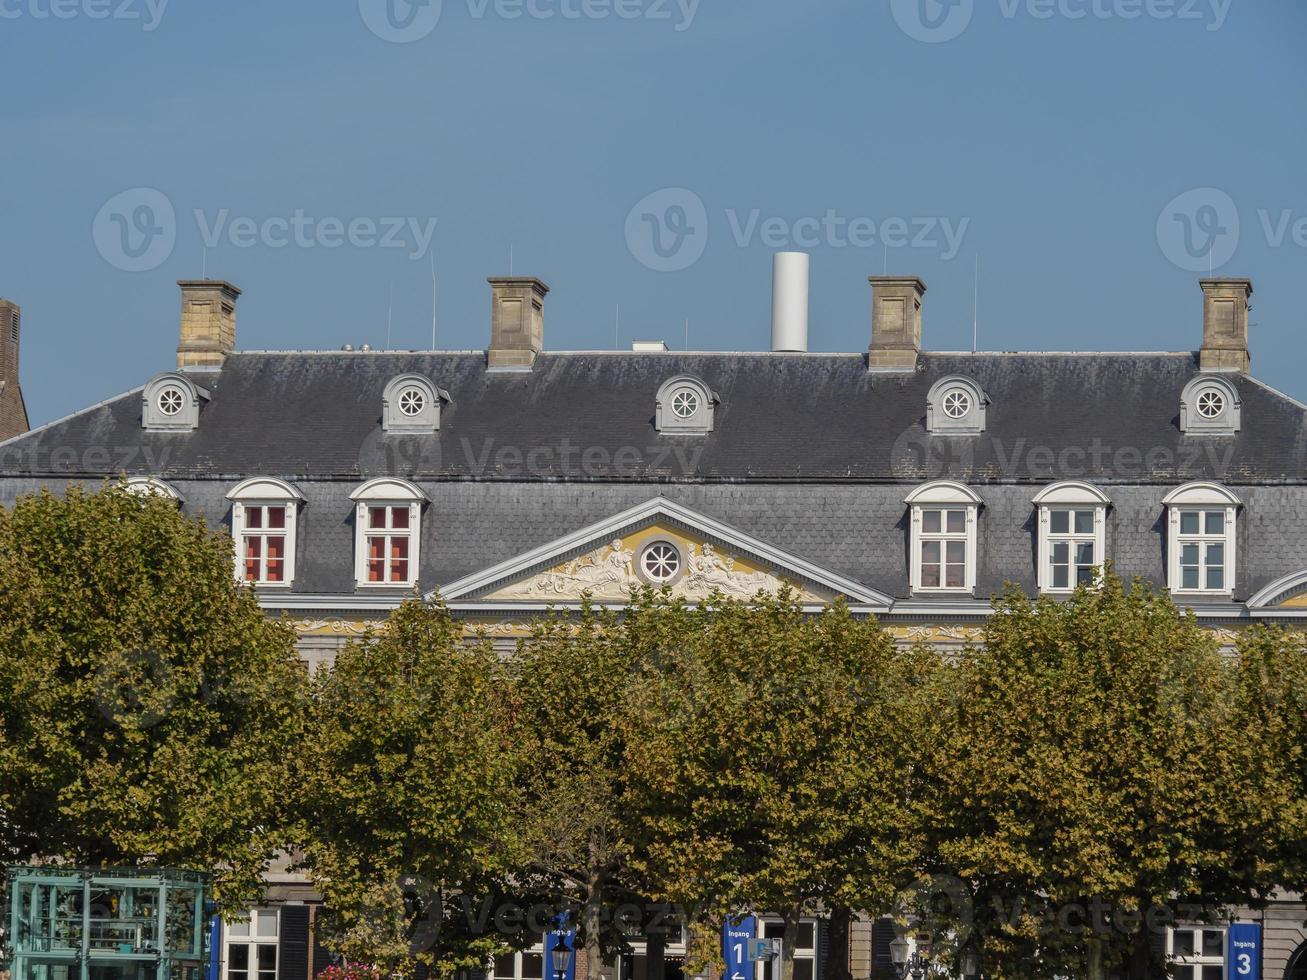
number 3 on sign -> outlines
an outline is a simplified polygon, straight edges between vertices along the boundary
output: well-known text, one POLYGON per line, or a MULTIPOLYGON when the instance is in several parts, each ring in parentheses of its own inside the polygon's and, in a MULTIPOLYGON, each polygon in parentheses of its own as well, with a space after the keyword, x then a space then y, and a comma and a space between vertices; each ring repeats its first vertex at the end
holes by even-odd
POLYGON ((1251 956, 1246 953, 1240 953, 1237 957, 1237 964, 1236 973, 1240 976, 1247 976, 1252 974, 1252 963, 1251 956))

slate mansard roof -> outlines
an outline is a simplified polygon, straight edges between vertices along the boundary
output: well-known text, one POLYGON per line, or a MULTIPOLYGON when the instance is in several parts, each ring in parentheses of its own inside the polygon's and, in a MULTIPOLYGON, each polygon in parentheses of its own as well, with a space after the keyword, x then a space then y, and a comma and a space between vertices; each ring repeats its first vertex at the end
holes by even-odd
POLYGON ((1243 499, 1237 599, 1307 565, 1307 408, 1241 374, 1224 374, 1242 399, 1242 427, 1234 436, 1185 436, 1179 426, 1181 392, 1200 372, 1194 354, 922 354, 915 374, 869 373, 865 355, 784 354, 544 353, 530 372, 488 372, 485 353, 241 353, 229 355, 220 371, 194 375, 209 394, 195 432, 144 432, 138 389, 0 445, 0 500, 43 486, 137 474, 171 481, 191 508, 213 521, 228 520, 227 490, 249 476, 274 476, 293 482, 305 495, 295 593, 354 595, 350 491, 367 478, 398 475, 416 482, 431 499, 422 527, 422 587, 435 589, 661 495, 890 596, 908 597, 905 495, 911 486, 940 477, 971 484, 983 497, 978 596, 987 596, 1008 579, 1034 587, 1033 493, 1049 483, 1071 478, 1100 485, 1114 501, 1108 550, 1122 572, 1165 581, 1161 499, 1172 486, 1200 479, 1224 483, 1243 499), (383 388, 399 374, 421 374, 449 394, 435 435, 384 435, 381 424, 383 388), (932 436, 925 429, 927 394, 937 381, 956 374, 976 381, 989 400, 984 434, 932 436), (700 378, 717 396, 713 431, 705 435, 659 435, 654 423, 655 397, 665 381, 681 374, 700 378))

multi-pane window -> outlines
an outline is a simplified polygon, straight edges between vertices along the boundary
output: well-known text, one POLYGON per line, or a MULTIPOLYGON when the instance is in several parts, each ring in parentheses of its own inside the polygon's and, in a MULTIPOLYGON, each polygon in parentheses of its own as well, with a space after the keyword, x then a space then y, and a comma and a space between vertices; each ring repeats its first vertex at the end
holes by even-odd
POLYGON ((1241 502, 1230 491, 1216 484, 1198 483, 1178 488, 1163 499, 1168 511, 1168 584, 1172 592, 1182 594, 1207 594, 1215 596, 1228 596, 1233 592, 1236 580, 1235 553, 1238 510, 1241 502))
POLYGON ((1092 583, 1099 562, 1096 553, 1095 509, 1070 510, 1058 508, 1049 511, 1049 588, 1053 590, 1070 590, 1080 585, 1092 583))
POLYGON ((410 505, 406 503, 394 506, 367 506, 366 568, 368 584, 407 584, 412 582, 410 505))
POLYGON ((350 495, 356 506, 356 581, 359 587, 403 587, 415 585, 419 577, 419 555, 421 510, 427 499, 418 487, 403 480, 384 478, 365 483, 350 495))
POLYGON ((276 980, 278 951, 279 917, 277 910, 257 909, 251 911, 248 921, 230 921, 225 924, 225 956, 223 962, 224 980, 276 980))
POLYGON ((969 487, 949 481, 941 481, 917 488, 904 500, 910 507, 910 570, 912 591, 922 593, 967 593, 975 590, 977 557, 977 521, 980 499, 969 487))
POLYGON ((942 589, 961 590, 966 588, 967 576, 967 513, 965 509, 944 509, 928 508, 921 510, 920 552, 920 586, 922 590, 942 589))
POLYGON ((245 581, 256 584, 283 584, 288 581, 286 571, 286 560, 288 537, 288 507, 283 504, 255 504, 244 506, 244 521, 240 536, 240 554, 243 565, 243 577, 245 581))
POLYGON ((492 973, 493 980, 544 980, 544 959, 543 946, 538 944, 525 951, 519 952, 510 952, 494 957, 492 973))
POLYGON ((1224 591, 1227 587, 1227 542, 1226 513, 1224 509, 1214 510, 1184 510, 1179 513, 1179 531, 1177 539, 1180 571, 1179 588, 1184 591, 1224 591))
MULTIPOLYGON (((794 980, 815 980, 816 965, 817 927, 815 920, 805 919, 800 921, 794 951, 794 980)), ((762 938, 773 939, 784 939, 784 926, 782 922, 764 920, 761 924, 762 938)), ((772 961, 764 961, 759 964, 755 980, 774 980, 773 965, 772 961)))
POLYGON ((1225 931, 1218 928, 1174 928, 1169 934, 1169 957, 1172 964, 1172 977, 1176 980, 1225 980, 1225 931))

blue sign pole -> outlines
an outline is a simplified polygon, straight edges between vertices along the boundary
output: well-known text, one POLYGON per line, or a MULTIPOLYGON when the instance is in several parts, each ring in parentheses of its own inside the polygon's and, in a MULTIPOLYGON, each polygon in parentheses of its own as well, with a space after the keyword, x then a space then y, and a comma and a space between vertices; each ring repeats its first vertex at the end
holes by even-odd
POLYGON ((1227 959, 1226 974, 1227 980, 1261 980, 1262 950, 1262 930, 1259 923, 1233 923, 1229 928, 1227 936, 1227 959))
POLYGON ((567 926, 568 914, 564 912, 554 920, 554 926, 544 936, 544 973, 547 980, 575 980, 577 963, 576 943, 577 933, 576 928, 567 926), (567 972, 563 974, 554 973, 552 953, 560 944, 573 951, 569 959, 567 972))
POLYGON ((754 970, 753 965, 748 958, 749 941, 754 938, 757 931, 757 919, 753 916, 748 916, 736 923, 728 919, 723 926, 723 954, 726 966, 723 980, 752 980, 754 970))

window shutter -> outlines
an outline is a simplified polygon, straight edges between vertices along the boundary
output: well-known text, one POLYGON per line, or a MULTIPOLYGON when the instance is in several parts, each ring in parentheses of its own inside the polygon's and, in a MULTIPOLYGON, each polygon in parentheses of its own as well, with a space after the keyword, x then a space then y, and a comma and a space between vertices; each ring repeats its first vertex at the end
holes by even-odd
POLYGON ((338 957, 329 950, 323 943, 323 930, 318 924, 320 920, 325 920, 326 912, 322 906, 318 906, 315 911, 313 922, 311 954, 312 952, 312 965, 311 976, 316 977, 329 966, 338 963, 338 957))
POLYGON ((816 925, 816 942, 814 976, 816 980, 824 980, 830 953, 830 923, 828 918, 819 918, 816 925))
POLYGON ((309 980, 309 908, 304 905, 294 906, 286 905, 280 909, 280 935, 277 976, 277 980, 309 980))
POLYGON ((895 977, 895 972, 892 955, 891 945, 895 938, 896 933, 894 921, 889 918, 880 918, 873 923, 872 938, 872 969, 874 977, 895 977))

